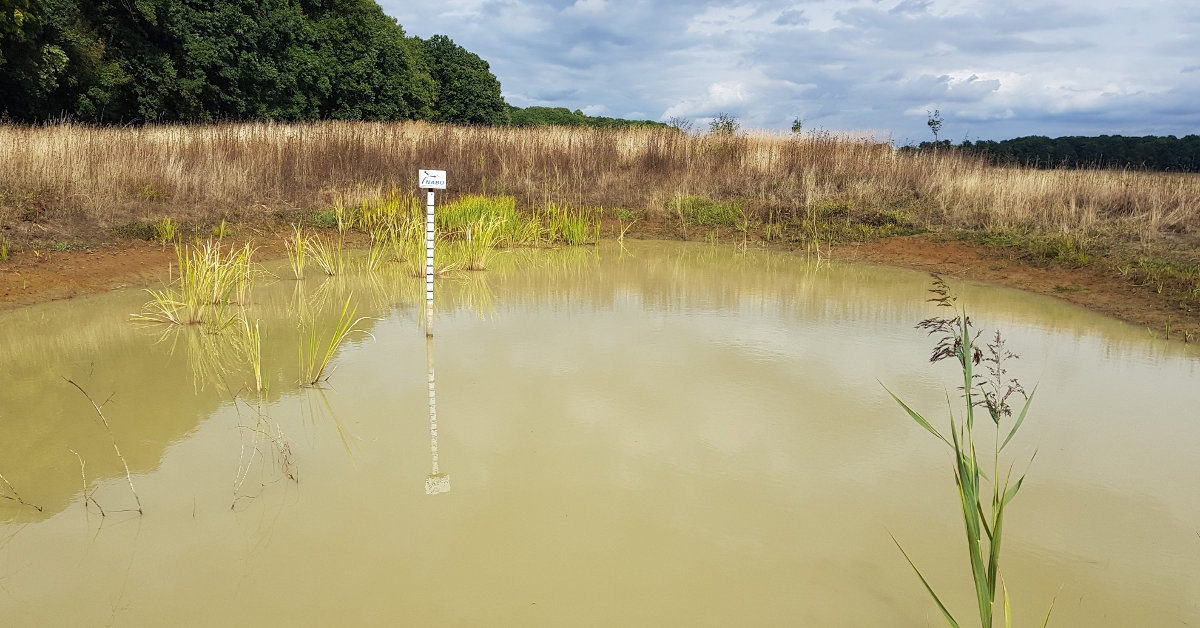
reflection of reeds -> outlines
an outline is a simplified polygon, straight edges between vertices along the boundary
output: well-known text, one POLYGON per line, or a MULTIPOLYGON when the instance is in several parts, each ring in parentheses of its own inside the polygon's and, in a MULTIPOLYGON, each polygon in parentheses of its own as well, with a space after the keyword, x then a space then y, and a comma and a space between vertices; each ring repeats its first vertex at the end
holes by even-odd
POLYGON ((328 340, 322 340, 319 336, 315 320, 301 321, 301 339, 298 349, 300 380, 302 385, 315 386, 330 376, 326 372, 333 357, 340 345, 354 332, 356 325, 369 317, 354 318, 358 309, 350 307, 351 297, 348 297, 342 309, 339 319, 328 340))
POLYGON ((231 507, 236 508, 240 499, 257 497, 257 495, 244 493, 245 483, 254 469, 256 461, 263 461, 259 465, 260 489, 268 482, 261 476, 266 467, 265 461, 267 457, 263 450, 265 445, 274 466, 278 468, 281 478, 285 477, 293 481, 298 481, 297 466, 288 441, 279 425, 272 422, 264 409, 264 404, 261 394, 256 407, 251 407, 255 417, 254 425, 239 424, 242 440, 237 471, 235 475, 233 489, 234 499, 231 507))
POLYGON ((82 493, 84 500, 85 513, 88 513, 87 505, 89 502, 95 505, 99 511, 102 517, 106 516, 104 509, 94 497, 94 489, 91 491, 88 490, 88 483, 86 473, 86 463, 80 454, 73 449, 68 448, 69 452, 76 456, 80 464, 82 488, 82 493))
POLYGON ((206 388, 211 382, 219 387, 223 385, 225 375, 243 359, 245 353, 244 342, 240 337, 232 337, 224 333, 204 333, 198 328, 171 326, 164 330, 155 343, 169 342, 168 354, 173 355, 182 342, 185 361, 192 375, 194 388, 198 391, 206 388))
MULTIPOLYGON (((917 326, 938 337, 931 361, 953 358, 957 362, 962 374, 964 401, 960 425, 951 411, 949 439, 934 427, 931 423, 889 391, 892 397, 913 420, 952 449, 955 458, 954 475, 958 491, 979 615, 982 628, 992 628, 997 590, 1003 590, 1005 625, 1011 625, 1008 594, 1000 579, 998 569, 1006 508, 1019 490, 1025 477, 1023 473, 1013 481, 1012 465, 1001 475, 1000 454, 1022 425, 1034 394, 1027 395, 1005 438, 1001 439, 1001 421, 1014 416, 1007 400, 1014 395, 1025 395, 1018 381, 1007 376, 1004 361, 1018 357, 1007 349, 999 331, 986 346, 986 352, 974 343, 978 336, 965 310, 956 310, 954 317, 926 319, 917 326), (975 407, 983 407, 995 425, 991 477, 981 469, 981 461, 976 449, 974 415, 975 407), (976 374, 972 368, 982 362, 987 366, 987 375, 976 374), (981 486, 981 479, 991 482, 990 497, 981 486)), ((901 551, 950 626, 959 625, 901 546, 901 551)), ((939 306, 954 307, 954 299, 944 281, 936 277, 932 291, 939 306)), ((1043 627, 1050 620, 1047 612, 1043 627)))
MULTIPOLYGON (((353 458, 357 439, 337 416, 323 389, 318 387, 306 389, 302 394, 304 399, 307 403, 308 415, 311 422, 315 424, 318 414, 322 414, 332 422, 347 455, 353 458), (320 407, 313 403, 312 395, 316 395, 320 401, 320 407)), ((302 411, 305 406, 301 405, 302 411)))

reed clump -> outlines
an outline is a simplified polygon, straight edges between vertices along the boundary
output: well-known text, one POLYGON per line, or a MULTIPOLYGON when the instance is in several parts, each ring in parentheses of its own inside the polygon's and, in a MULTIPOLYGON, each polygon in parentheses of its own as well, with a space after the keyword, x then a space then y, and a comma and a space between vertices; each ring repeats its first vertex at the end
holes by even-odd
POLYGON ((252 261, 254 249, 249 242, 241 247, 224 247, 220 242, 210 239, 192 246, 176 245, 177 278, 164 288, 147 290, 153 299, 144 305, 142 312, 132 315, 135 320, 176 324, 203 324, 208 330, 219 331, 234 321, 234 315, 230 309, 230 304, 245 303, 257 275, 257 270, 252 261))
POLYGON ((301 338, 298 347, 298 357, 300 377, 300 383, 305 386, 316 386, 328 378, 331 373, 329 366, 339 347, 355 332, 370 335, 367 331, 356 329, 358 325, 369 317, 356 317, 357 307, 351 307, 351 294, 343 305, 338 321, 327 338, 323 338, 315 321, 311 319, 301 320, 301 338))
MULTIPOLYGON (((981 348, 977 342, 979 335, 964 308, 958 308, 947 284, 935 274, 931 301, 953 310, 953 316, 933 317, 920 322, 917 327, 938 338, 930 361, 954 360, 962 376, 963 405, 957 420, 951 407, 948 431, 944 434, 889 390, 889 394, 909 417, 951 449, 954 457, 953 472, 960 505, 981 628, 991 628, 998 614, 995 607, 997 593, 1002 592, 1005 626, 1011 625, 1010 601, 999 571, 1006 510, 1023 484, 1025 473, 1013 476, 1013 465, 1001 466, 1001 453, 1017 433, 1026 417, 1037 388, 1027 395, 1018 380, 1008 375, 1007 362, 1019 357, 1009 350, 999 331, 981 348), (992 435, 990 456, 980 455, 979 446, 988 447, 977 440, 975 416, 976 408, 982 408, 991 420, 992 435), (985 373, 978 373, 974 368, 983 364, 985 373), (1010 402, 1020 405, 1016 415, 1010 402)), ((958 628, 959 624, 909 556, 896 541, 898 547, 936 604, 948 625, 958 628)), ((1049 611, 1042 626, 1049 622, 1049 611)))

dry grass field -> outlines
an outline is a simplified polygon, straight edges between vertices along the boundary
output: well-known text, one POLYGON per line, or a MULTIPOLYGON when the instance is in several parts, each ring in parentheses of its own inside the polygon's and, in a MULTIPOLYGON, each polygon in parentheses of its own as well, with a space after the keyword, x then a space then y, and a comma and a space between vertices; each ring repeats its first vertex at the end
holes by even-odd
POLYGON ((954 152, 902 152, 889 144, 825 133, 797 135, 687 135, 673 130, 455 127, 416 123, 315 122, 295 124, 253 123, 111 127, 62 124, 43 126, 0 125, 0 249, 5 255, 35 249, 64 249, 101 241, 151 238, 153 225, 169 216, 184 233, 203 234, 220 222, 287 225, 301 221, 319 226, 336 203, 354 204, 395 191, 414 191, 417 168, 440 168, 449 171, 449 199, 466 194, 508 195, 522 211, 553 204, 602 209, 608 233, 636 222, 632 233, 798 246, 868 240, 920 232, 1007 250, 1034 263, 1078 267, 1102 265, 1184 307, 1200 303, 1200 176, 1113 170, 1051 170, 993 166, 979 158, 954 152))

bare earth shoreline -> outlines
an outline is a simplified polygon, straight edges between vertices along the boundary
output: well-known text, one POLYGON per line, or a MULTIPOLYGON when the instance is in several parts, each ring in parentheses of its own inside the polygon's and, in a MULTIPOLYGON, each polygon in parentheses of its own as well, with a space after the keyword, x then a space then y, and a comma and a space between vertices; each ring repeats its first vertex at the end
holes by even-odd
MULTIPOLYGON (((865 262, 911 269, 1004 286, 1053 297, 1160 333, 1169 326, 1175 339, 1190 341, 1200 336, 1200 313, 1168 302, 1123 280, 1114 270, 1090 266, 1079 268, 1035 265, 1005 251, 957 241, 947 241, 929 233, 880 239, 865 243, 835 245, 830 256, 836 260, 865 262)), ((49 301, 65 299, 127 287, 140 287, 167 280, 170 266, 175 262, 175 252, 150 241, 122 240, 83 250, 24 252, 14 254, 0 265, 0 310, 7 310, 49 301)), ((283 258, 282 240, 273 233, 252 228, 240 233, 259 247, 256 259, 283 258)), ((664 225, 640 224, 625 237, 678 239, 678 235, 664 225)))

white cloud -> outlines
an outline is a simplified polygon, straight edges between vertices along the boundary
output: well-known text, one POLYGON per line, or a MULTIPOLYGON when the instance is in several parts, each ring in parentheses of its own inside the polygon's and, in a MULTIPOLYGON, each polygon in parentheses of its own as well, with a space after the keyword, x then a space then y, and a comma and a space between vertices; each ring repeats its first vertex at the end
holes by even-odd
POLYGON ((732 81, 713 83, 708 85, 706 94, 702 97, 693 99, 686 99, 667 108, 660 118, 665 120, 674 117, 710 116, 731 109, 738 109, 753 96, 742 82, 732 81))
POLYGON ((787 129, 795 116, 803 117, 807 128, 888 130, 899 139, 926 139, 925 109, 939 108, 945 117, 944 136, 1000 139, 1017 135, 1171 132, 1180 135, 1195 131, 1197 90, 1186 84, 1197 73, 1194 26, 1200 11, 1181 2, 1157 5, 1155 11, 1133 5, 1100 7, 1090 0, 806 0, 737 0, 731 5, 685 0, 668 4, 639 0, 560 0, 554 5, 523 0, 448 0, 432 12, 398 0, 384 0, 384 8, 415 35, 445 34, 490 62, 512 104, 578 107, 587 103, 604 103, 604 115, 644 118, 646 110, 699 119, 721 112, 733 113, 748 128, 787 129))

